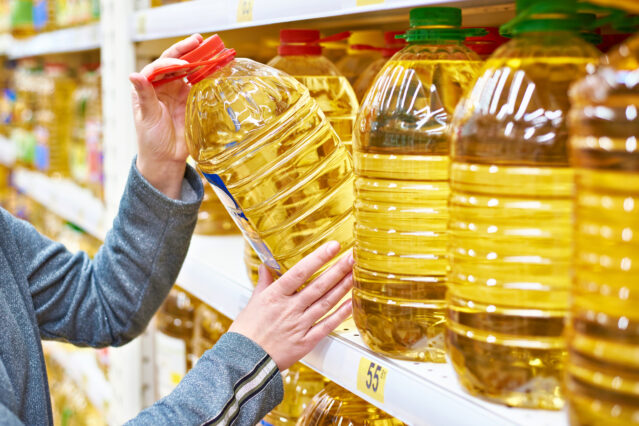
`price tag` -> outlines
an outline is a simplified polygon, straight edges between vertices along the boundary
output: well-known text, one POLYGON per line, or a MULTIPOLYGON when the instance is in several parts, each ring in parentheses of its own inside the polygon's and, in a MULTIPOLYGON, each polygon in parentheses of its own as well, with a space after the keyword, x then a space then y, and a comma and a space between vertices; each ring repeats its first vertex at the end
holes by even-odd
POLYGON ((146 26, 147 21, 146 16, 145 14, 139 14, 137 19, 136 22, 136 32, 139 34, 145 34, 147 25, 146 26))
POLYGON ((357 389, 362 392, 380 402, 384 404, 384 391, 386 379, 388 374, 388 370, 379 364, 362 357, 359 364, 357 376, 357 389))
POLYGON ((251 22, 253 19, 252 13, 253 13, 254 0, 238 0, 237 18, 237 22, 251 22))
POLYGON ((379 4, 383 4, 384 2, 384 0, 356 0, 356 6, 365 6, 379 4))

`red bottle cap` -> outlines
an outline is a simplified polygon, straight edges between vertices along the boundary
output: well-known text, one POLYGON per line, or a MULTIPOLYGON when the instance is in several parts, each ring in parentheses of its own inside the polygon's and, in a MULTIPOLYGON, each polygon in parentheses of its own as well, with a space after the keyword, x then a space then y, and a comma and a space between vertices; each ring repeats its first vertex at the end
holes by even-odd
POLYGON ((500 35, 498 27, 481 27, 489 32, 483 36, 475 36, 467 37, 464 43, 467 47, 474 51, 479 55, 490 55, 500 46, 510 40, 509 39, 500 35))
POLYGON ((322 51, 321 42, 336 41, 346 39, 351 34, 348 32, 344 32, 320 39, 320 33, 318 30, 298 29, 286 29, 280 31, 280 45, 278 48, 278 53, 280 56, 303 55, 321 55, 322 51))
POLYGON ((189 83, 194 84, 200 81, 212 73, 216 70, 232 61, 235 57, 236 53, 234 49, 226 49, 224 44, 220 37, 216 34, 203 41, 197 48, 178 58, 190 63, 182 65, 173 65, 156 69, 147 79, 155 86, 158 86, 179 79, 186 78, 189 83))
POLYGON ((395 36, 402 35, 406 32, 402 30, 403 31, 386 31, 384 34, 385 46, 382 51, 383 57, 391 57, 397 52, 402 49, 406 46, 406 39, 397 39, 395 36))

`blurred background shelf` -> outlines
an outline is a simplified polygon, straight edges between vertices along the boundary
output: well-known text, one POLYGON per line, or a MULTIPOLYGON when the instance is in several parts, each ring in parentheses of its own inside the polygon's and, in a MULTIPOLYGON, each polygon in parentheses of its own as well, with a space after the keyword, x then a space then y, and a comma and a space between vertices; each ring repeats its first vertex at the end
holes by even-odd
POLYGON ((91 194, 90 190, 80 187, 69 179, 52 178, 42 173, 33 171, 23 168, 15 168, 13 176, 14 183, 18 189, 65 220, 72 223, 98 239, 104 240, 107 230, 107 222, 106 211, 102 202, 91 194))
POLYGON ((96 49, 100 47, 101 43, 101 30, 99 24, 91 24, 89 25, 75 27, 48 32, 44 32, 28 38, 20 39, 11 38, 10 36, 4 36, 4 39, 0 39, 0 49, 6 46, 6 50, 4 50, 9 57, 15 59, 25 57, 58 53, 75 52, 96 49))
MULTIPOLYGON (((417 425, 484 425, 488 426, 507 425, 558 426, 567 425, 566 412, 515 409, 481 400, 463 391, 450 364, 418 363, 391 359, 373 352, 363 343, 353 322, 349 321, 321 343, 301 362, 387 412, 410 424, 417 425), (358 389, 357 381, 360 363, 363 358, 385 368, 387 372, 383 403, 369 396, 358 389)), ((243 237, 205 237, 195 235, 177 282, 181 287, 230 318, 235 318, 250 298, 252 287, 247 276, 243 260, 243 237)))

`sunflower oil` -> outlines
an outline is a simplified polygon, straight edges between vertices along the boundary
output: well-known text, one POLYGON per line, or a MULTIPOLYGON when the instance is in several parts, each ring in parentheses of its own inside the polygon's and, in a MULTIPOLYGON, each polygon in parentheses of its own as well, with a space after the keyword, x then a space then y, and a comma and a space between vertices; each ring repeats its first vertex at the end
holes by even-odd
POLYGON ((191 155, 263 262, 277 275, 283 273, 327 240, 339 240, 342 254, 352 246, 353 219, 352 166, 351 157, 305 87, 294 78, 272 68, 247 59, 238 58, 218 67, 207 77, 192 86, 187 102, 186 121, 186 139, 191 155))
POLYGON ((404 34, 404 31, 388 31, 384 33, 385 47, 381 50, 382 54, 382 57, 376 60, 366 67, 362 73, 358 76, 353 85, 353 88, 358 100, 363 100, 366 93, 381 70, 390 58, 396 53, 405 47, 406 43, 402 38, 398 39, 395 37, 404 34))
POLYGON ((278 50, 278 55, 271 60, 268 65, 285 72, 294 77, 308 88, 311 97, 316 101, 342 142, 352 153, 352 140, 353 126, 359 105, 351 85, 332 62, 321 55, 322 49, 316 42, 321 38, 318 30, 281 30, 280 35, 281 45, 278 50))
POLYGON ((314 396, 320 392, 326 385, 330 381, 302 364, 298 363, 282 373, 284 392, 283 401, 275 408, 261 421, 260 425, 267 426, 283 426, 296 425, 299 418, 310 404, 314 396))
POLYGON ((200 235, 227 235, 240 233, 237 227, 210 185, 208 185, 206 179, 202 177, 204 188, 204 194, 201 206, 198 213, 198 217, 194 233, 200 235))
POLYGON ((573 173, 568 160, 566 116, 569 108, 568 90, 571 84, 585 75, 587 66, 597 60, 598 50, 580 38, 579 14, 573 12, 573 2, 553 0, 545 5, 555 11, 549 15, 532 15, 525 13, 532 2, 519 0, 516 6, 518 15, 507 28, 515 38, 502 46, 486 63, 475 85, 458 109, 454 120, 451 147, 451 188, 449 233, 448 344, 449 356, 461 382, 469 392, 512 406, 559 410, 563 404, 561 382, 566 353, 564 326, 568 305, 571 266, 573 173))
POLYGON ((411 12, 411 29, 407 33, 409 45, 393 56, 379 74, 362 105, 356 124, 354 153, 356 202, 355 255, 353 302, 354 320, 366 344, 376 351, 394 357, 424 361, 445 362, 446 273, 447 265, 446 255, 449 185, 449 157, 448 134, 453 111, 465 89, 472 84, 480 66, 479 57, 462 44, 467 31, 460 29, 461 17, 460 8, 415 8, 411 12), (440 31, 439 25, 447 26, 445 34, 440 31))
POLYGON ((571 327, 567 381, 571 423, 575 425, 624 425, 639 424, 639 341, 639 186, 639 154, 636 137, 639 133, 639 86, 634 76, 639 68, 639 37, 635 36, 608 56, 597 70, 573 87, 571 94, 573 105, 571 112, 571 152, 576 175, 574 277, 572 291, 571 327))
POLYGON ((192 366, 206 351, 214 346, 224 333, 225 334, 233 321, 222 314, 204 303, 198 303, 195 308, 193 334, 192 352, 190 355, 192 366))
POLYGON ((297 426, 328 426, 332 425, 347 426, 402 426, 404 423, 336 384, 331 382, 315 396, 298 421, 297 426))
POLYGON ((99 64, 95 63, 86 65, 82 80, 86 90, 86 102, 84 130, 84 136, 86 149, 87 183, 89 189, 95 197, 104 200, 104 165, 103 128, 101 86, 101 77, 99 64))
POLYGON ((156 376, 156 382, 157 400, 169 394, 182 379, 186 373, 193 365, 193 358, 188 355, 193 353, 193 338, 194 318, 196 306, 196 299, 175 285, 156 314, 156 331, 154 335, 156 376))
POLYGON ((257 285, 259 278, 259 267, 261 264, 260 258, 252 247, 248 242, 245 242, 244 253, 244 260, 246 268, 247 275, 253 286, 257 285))
POLYGON ((339 71, 346 77, 350 84, 354 84, 357 79, 364 70, 373 62, 381 58, 381 54, 378 48, 382 47, 384 43, 383 33, 378 30, 365 30, 361 31, 352 31, 347 41, 348 45, 346 53, 336 64, 339 71))

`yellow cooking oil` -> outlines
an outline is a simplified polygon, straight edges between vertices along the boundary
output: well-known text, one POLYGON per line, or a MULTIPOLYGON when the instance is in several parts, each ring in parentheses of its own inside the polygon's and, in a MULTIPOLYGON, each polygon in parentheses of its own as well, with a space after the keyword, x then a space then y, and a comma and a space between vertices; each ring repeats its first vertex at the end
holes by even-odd
POLYGON ((285 426, 296 425, 299 418, 310 404, 314 396, 320 392, 330 382, 326 378, 300 363, 296 363, 286 371, 282 372, 282 377, 284 392, 284 396, 282 402, 268 414, 264 418, 259 424, 263 426, 285 426))
POLYGON ((312 98, 316 101, 342 142, 352 152, 352 140, 353 126, 357 113, 359 105, 353 89, 348 81, 331 61, 321 55, 322 49, 318 44, 308 44, 309 39, 319 40, 319 31, 313 30, 281 30, 280 35, 281 45, 278 50, 278 55, 271 60, 268 65, 292 75, 308 89, 312 98))
POLYGON ((204 196, 198 213, 198 217, 194 233, 200 235, 230 235, 240 233, 228 212, 220 201, 212 188, 202 176, 204 187, 204 196))
POLYGON ((206 351, 214 346, 223 334, 227 332, 232 322, 233 321, 216 310, 203 303, 197 303, 194 311, 193 330, 193 341, 191 346, 192 352, 188 355, 193 366, 197 361, 206 351))
POLYGON ((639 425, 639 325, 639 261, 639 152, 637 147, 639 96, 639 87, 634 76, 639 68, 639 37, 635 36, 606 57, 596 69, 571 90, 572 106, 570 117, 570 147, 576 175, 575 219, 575 246, 571 312, 571 326, 567 380, 570 419, 572 425, 639 425))
POLYGON ((345 389, 335 383, 331 382, 315 396, 298 421, 297 426, 402 426, 404 423, 345 389))
POLYGON ((363 71, 373 62, 382 57, 381 53, 379 49, 384 46, 384 34, 379 30, 357 30, 351 32, 347 42, 346 54, 337 61, 336 65, 342 75, 346 77, 350 84, 354 84, 363 71))
POLYGON ((578 14, 570 11, 572 3, 555 0, 544 5, 554 13, 539 15, 525 13, 531 2, 519 0, 517 4, 517 17, 504 28, 515 37, 488 59, 475 85, 460 105, 454 119, 451 146, 448 301, 448 354, 462 384, 470 393, 512 406, 558 410, 565 403, 561 384, 566 355, 565 324, 568 307, 571 273, 574 173, 569 164, 566 116, 570 106, 568 91, 572 83, 583 77, 598 55, 596 48, 581 39, 578 14))
POLYGON ((262 264, 259 257, 249 242, 245 242, 244 251, 244 259, 247 275, 252 285, 255 286, 257 285, 259 278, 259 266, 262 264))
POLYGON ((274 272, 274 277, 283 273, 326 241, 337 240, 341 245, 341 254, 350 249, 353 239, 353 189, 352 160, 346 149, 305 87, 294 78, 271 67, 244 58, 237 58, 220 67, 192 87, 187 100, 186 121, 186 137, 190 154, 261 259, 274 272))
POLYGON ((356 124, 354 152, 356 202, 355 255, 353 303, 353 316, 364 341, 374 350, 393 357, 422 361, 445 362, 447 241, 449 152, 448 137, 453 112, 464 91, 472 84, 480 66, 479 57, 463 45, 466 32, 460 28, 461 9, 425 7, 411 10, 411 29, 407 32, 408 46, 396 54, 380 72, 362 105, 356 124), (440 28, 441 24, 447 26, 445 33, 440 28))

